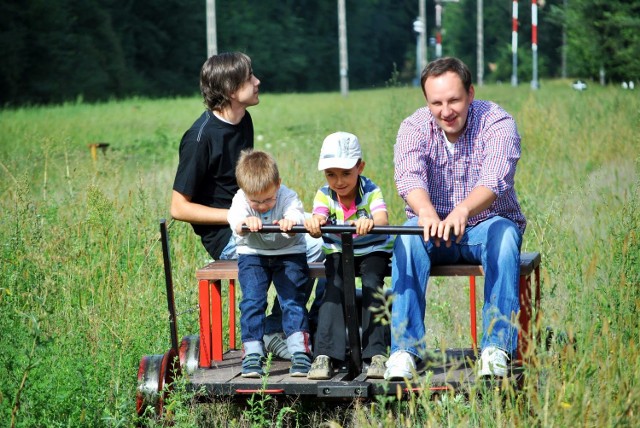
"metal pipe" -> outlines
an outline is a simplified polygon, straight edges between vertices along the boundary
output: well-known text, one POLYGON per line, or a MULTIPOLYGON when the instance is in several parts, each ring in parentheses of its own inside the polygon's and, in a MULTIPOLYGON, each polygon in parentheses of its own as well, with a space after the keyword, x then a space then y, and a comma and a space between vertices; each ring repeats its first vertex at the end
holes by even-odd
MULTIPOLYGON (((367 233, 373 234, 388 234, 392 235, 415 234, 419 235, 424 233, 424 228, 417 226, 374 226, 372 230, 367 233)), ((348 225, 327 225, 321 227, 321 233, 335 233, 339 234, 346 233, 356 233, 356 227, 348 225)), ((281 233, 280 226, 276 225, 264 225, 257 233, 281 233)), ((303 226, 294 226, 291 230, 292 233, 308 233, 307 229, 303 226)), ((249 228, 245 225, 241 228, 245 232, 249 232, 249 228)))
POLYGON ((160 227, 163 255, 166 286, 168 308, 169 314, 170 328, 172 348, 178 356, 179 349, 177 327, 177 320, 173 287, 169 245, 166 222, 166 219, 160 219, 160 227))

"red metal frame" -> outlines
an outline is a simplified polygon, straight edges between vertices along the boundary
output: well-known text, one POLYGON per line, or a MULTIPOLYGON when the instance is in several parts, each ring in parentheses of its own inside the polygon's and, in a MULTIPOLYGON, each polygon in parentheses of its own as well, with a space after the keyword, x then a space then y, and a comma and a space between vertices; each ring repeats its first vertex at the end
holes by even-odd
MULTIPOLYGON (((537 265, 534 269, 534 282, 535 286, 532 291, 531 273, 521 275, 519 279, 519 292, 520 312, 518 318, 519 329, 518 335, 517 361, 523 362, 529 350, 530 343, 533 338, 531 335, 531 323, 534 310, 537 322, 539 314, 540 292, 540 269, 537 265), (533 290, 534 300, 532 306, 531 296, 533 290)), ((478 349, 477 342, 476 298, 476 276, 469 276, 470 290, 469 296, 470 300, 470 329, 474 352, 478 349)))
POLYGON ((534 269, 535 276, 534 281, 535 286, 532 291, 531 282, 531 274, 520 276, 519 298, 520 304, 520 312, 518 320, 519 326, 518 338, 517 359, 519 362, 523 362, 527 356, 529 352, 530 345, 533 339, 532 332, 532 319, 535 310, 535 323, 538 323, 540 299, 540 269, 538 265, 534 269), (531 299, 533 290, 534 300, 532 305, 531 299))
POLYGON ((475 276, 469 277, 470 289, 469 293, 470 305, 470 326, 473 348, 474 351, 477 351, 477 338, 476 315, 476 280, 475 276))
MULTIPOLYGON (((214 280, 200 279, 199 285, 200 329, 200 346, 199 367, 210 367, 212 361, 223 361, 223 331, 222 308, 222 289, 221 280, 214 280)), ((236 349, 236 340, 235 333, 236 329, 235 302, 235 279, 229 279, 228 301, 229 339, 229 349, 236 349)))
POLYGON ((229 349, 236 349, 236 340, 235 336, 236 328, 236 323, 235 310, 236 306, 235 301, 235 280, 231 279, 229 281, 229 294, 228 298, 229 302, 228 314, 229 318, 229 349))
MULTIPOLYGON (((221 306, 213 306, 211 287, 217 295, 217 300, 220 304, 221 300, 220 295, 221 289, 219 281, 199 280, 199 287, 200 326, 200 342, 199 367, 210 367, 213 355, 212 342, 216 342, 220 339, 219 343, 221 344, 221 322, 219 333, 216 331, 215 326, 212 330, 212 307, 215 312, 221 306)), ((222 313, 219 312, 220 318, 222 313)), ((221 353, 219 358, 222 359, 221 353)))

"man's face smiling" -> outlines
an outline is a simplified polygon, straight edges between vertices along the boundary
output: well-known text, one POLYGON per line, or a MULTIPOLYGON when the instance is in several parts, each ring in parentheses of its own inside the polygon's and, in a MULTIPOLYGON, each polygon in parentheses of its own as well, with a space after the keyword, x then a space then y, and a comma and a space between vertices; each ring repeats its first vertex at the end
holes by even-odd
POLYGON ((438 124, 442 128, 450 142, 455 143, 462 132, 466 123, 469 107, 474 98, 474 89, 472 85, 467 93, 460 78, 455 72, 447 72, 439 76, 426 78, 425 85, 425 91, 427 98, 427 105, 438 124))

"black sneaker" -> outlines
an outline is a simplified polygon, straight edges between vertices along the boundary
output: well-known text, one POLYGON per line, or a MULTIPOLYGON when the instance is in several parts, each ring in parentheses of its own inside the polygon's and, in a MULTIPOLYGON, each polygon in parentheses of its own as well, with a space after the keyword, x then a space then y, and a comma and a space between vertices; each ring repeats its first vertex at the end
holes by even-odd
POLYGON ((264 374, 263 366, 266 359, 261 355, 256 353, 244 355, 242 362, 242 371, 241 376, 248 378, 261 378, 264 374))
POLYGON ((291 358, 292 364, 290 370, 290 375, 294 377, 306 377, 311 367, 312 361, 310 355, 302 352, 295 352, 291 358))

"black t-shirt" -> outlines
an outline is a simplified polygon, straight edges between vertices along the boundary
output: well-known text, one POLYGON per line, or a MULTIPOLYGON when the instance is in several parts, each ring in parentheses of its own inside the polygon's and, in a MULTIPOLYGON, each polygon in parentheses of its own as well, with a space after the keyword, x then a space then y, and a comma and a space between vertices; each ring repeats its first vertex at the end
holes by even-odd
MULTIPOLYGON (((238 188, 235 176, 235 169, 241 150, 253 148, 254 133, 252 120, 248 111, 238 125, 231 125, 220 120, 210 111, 205 111, 185 133, 182 138, 179 150, 179 163, 173 187, 175 191, 191 197, 192 202, 215 208, 229 208, 238 188)), ((192 226, 196 234, 200 236, 204 246, 213 258, 217 259, 231 237, 231 228, 227 225, 193 225, 192 226)))

